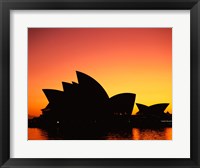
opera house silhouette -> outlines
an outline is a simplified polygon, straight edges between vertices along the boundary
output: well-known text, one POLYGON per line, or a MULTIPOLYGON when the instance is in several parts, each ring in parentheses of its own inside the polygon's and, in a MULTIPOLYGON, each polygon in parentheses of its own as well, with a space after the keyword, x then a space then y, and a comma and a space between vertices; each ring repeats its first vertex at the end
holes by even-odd
POLYGON ((119 123, 120 121, 116 116, 123 116, 123 121, 121 118, 121 123, 123 123, 126 118, 131 115, 135 100, 136 95, 132 93, 124 93, 116 95, 110 98, 104 89, 96 80, 89 76, 81 72, 76 71, 78 83, 73 82, 71 83, 62 82, 63 87, 63 91, 56 90, 50 89, 42 89, 47 98, 50 103, 42 110, 42 114, 40 117, 41 122, 40 123, 42 127, 55 127, 59 125, 64 128, 71 127, 89 127, 94 125, 96 126, 107 127, 112 125, 116 122, 119 123))
POLYGON ((58 128, 63 132, 67 134, 71 133, 75 130, 79 130, 80 133, 91 135, 91 133, 96 133, 94 134, 105 132, 105 130, 114 129, 131 128, 134 126, 145 126, 147 122, 151 125, 163 119, 166 119, 166 113, 163 112, 169 104, 167 103, 153 105, 149 107, 145 105, 136 103, 139 109, 136 115, 132 116, 132 112, 135 102, 136 94, 132 93, 124 93, 118 94, 110 98, 107 93, 104 89, 96 80, 89 76, 81 72, 76 71, 78 83, 74 82, 71 83, 63 82, 62 81, 63 91, 51 89, 42 89, 49 103, 42 111, 42 115, 40 117, 29 120, 29 127, 38 127, 43 128, 49 130, 54 130, 58 128))
POLYGON ((167 126, 171 126, 172 122, 172 115, 168 112, 166 113, 164 112, 167 107, 170 104, 168 103, 164 103, 156 104, 149 106, 147 106, 143 104, 136 103, 137 106, 139 110, 136 114, 136 115, 132 120, 135 126, 142 127, 150 127, 167 126))
POLYGON ((139 110, 136 114, 139 115, 148 116, 157 117, 161 117, 165 114, 164 111, 167 107, 170 104, 168 103, 164 103, 156 104, 149 106, 147 106, 143 104, 136 103, 137 106, 139 110))

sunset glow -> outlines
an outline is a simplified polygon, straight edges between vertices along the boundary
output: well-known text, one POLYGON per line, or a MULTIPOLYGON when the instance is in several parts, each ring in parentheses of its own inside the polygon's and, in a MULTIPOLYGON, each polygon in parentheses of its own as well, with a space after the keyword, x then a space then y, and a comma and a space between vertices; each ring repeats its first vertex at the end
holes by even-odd
MULTIPOLYGON (((160 103, 170 103, 165 111, 172 113, 172 28, 29 28, 28 31, 28 115, 33 117, 41 115, 41 109, 45 108, 48 102, 42 90, 46 88, 53 89, 63 90, 62 85, 62 81, 69 82, 73 81, 77 82, 76 71, 80 71, 87 74, 97 80, 104 88, 110 97, 117 94, 129 92, 137 94, 135 102, 150 105, 160 103)), ((139 111, 135 103, 132 115, 139 111)))

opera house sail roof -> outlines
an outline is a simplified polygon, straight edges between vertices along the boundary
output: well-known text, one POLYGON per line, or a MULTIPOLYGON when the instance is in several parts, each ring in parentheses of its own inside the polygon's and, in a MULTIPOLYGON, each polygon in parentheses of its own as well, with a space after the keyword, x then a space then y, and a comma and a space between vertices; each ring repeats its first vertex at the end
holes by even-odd
POLYGON ((50 89, 42 89, 49 102, 49 104, 41 111, 46 115, 51 114, 53 118, 63 120, 71 119, 72 120, 78 117, 82 120, 97 120, 103 118, 109 118, 109 116, 118 115, 131 115, 135 100, 136 95, 132 93, 124 93, 116 95, 110 98, 107 93, 104 89, 96 80, 89 76, 81 72, 77 71, 76 72, 78 80, 78 83, 72 82, 73 83, 62 82, 63 91, 56 90, 50 89))
POLYGON ((170 103, 164 103, 156 104, 149 106, 147 106, 143 104, 136 103, 137 106, 139 110, 136 114, 139 115, 154 115, 159 116, 164 114, 164 110, 166 109, 169 104, 170 103))

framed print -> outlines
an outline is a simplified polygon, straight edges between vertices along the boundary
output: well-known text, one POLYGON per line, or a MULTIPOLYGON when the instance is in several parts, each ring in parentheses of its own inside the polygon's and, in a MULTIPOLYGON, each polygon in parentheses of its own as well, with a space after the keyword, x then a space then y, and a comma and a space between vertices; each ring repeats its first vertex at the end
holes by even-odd
POLYGON ((100 166, 104 167, 117 166, 147 167, 158 166, 200 167, 199 162, 199 116, 198 101, 199 97, 198 76, 199 20, 199 1, 131 1, 64 1, 45 0, 39 1, 9 1, 1 1, 1 33, 2 37, 1 44, 1 124, 1 167, 45 167, 72 166, 79 167, 100 166))

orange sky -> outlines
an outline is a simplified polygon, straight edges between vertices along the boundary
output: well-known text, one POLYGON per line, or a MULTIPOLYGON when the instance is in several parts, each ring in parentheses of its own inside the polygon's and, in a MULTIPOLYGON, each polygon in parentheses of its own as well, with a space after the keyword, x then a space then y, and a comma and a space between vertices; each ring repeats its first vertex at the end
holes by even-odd
MULTIPOLYGON (((166 111, 172 112, 172 28, 29 28, 28 31, 28 114, 31 116, 40 116, 42 108, 45 108, 48 102, 42 90, 45 88, 62 90, 62 81, 70 82, 77 81, 76 74, 76 70, 80 71, 89 75, 98 81, 104 88, 110 97, 119 93, 130 92, 136 94, 136 103, 140 103, 148 105, 159 103, 170 103, 166 111)), ((134 104, 133 114, 137 113, 138 109, 134 104)))

